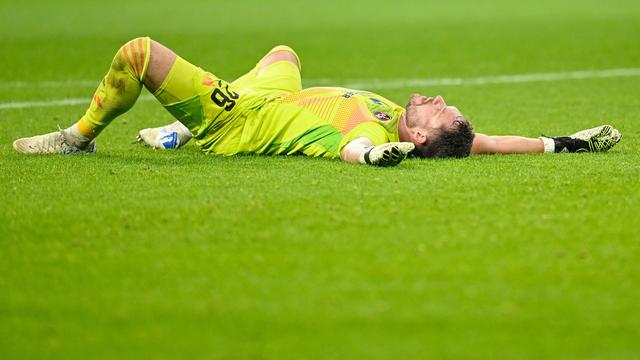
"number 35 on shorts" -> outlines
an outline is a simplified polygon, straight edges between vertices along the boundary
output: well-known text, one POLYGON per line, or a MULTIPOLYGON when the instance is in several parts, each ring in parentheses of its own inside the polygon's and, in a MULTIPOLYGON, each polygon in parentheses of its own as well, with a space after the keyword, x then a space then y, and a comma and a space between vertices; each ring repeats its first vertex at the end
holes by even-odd
POLYGON ((222 108, 226 111, 230 111, 234 108, 236 104, 236 100, 239 98, 239 94, 229 89, 229 84, 225 84, 224 85, 222 81, 218 81, 218 87, 215 88, 210 96, 212 101, 218 106, 222 108))

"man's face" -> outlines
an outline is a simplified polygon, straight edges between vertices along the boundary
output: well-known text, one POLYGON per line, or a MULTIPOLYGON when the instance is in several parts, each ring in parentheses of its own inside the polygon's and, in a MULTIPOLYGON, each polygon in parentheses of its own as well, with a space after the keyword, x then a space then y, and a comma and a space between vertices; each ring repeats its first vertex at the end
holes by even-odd
POLYGON ((415 105, 411 115, 412 118, 408 124, 423 129, 427 133, 431 133, 443 130, 448 129, 456 119, 463 120, 463 115, 456 107, 447 105, 442 96, 430 97, 419 95, 414 95, 410 100, 410 105, 415 105))

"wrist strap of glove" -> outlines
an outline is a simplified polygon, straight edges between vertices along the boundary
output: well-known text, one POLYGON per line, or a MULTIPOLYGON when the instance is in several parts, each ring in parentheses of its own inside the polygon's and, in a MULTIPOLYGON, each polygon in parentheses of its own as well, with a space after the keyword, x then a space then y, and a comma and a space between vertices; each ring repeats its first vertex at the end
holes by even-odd
POLYGON ((553 138, 545 137, 546 136, 542 136, 538 138, 541 139, 544 145, 544 153, 554 153, 555 151, 555 142, 553 138))

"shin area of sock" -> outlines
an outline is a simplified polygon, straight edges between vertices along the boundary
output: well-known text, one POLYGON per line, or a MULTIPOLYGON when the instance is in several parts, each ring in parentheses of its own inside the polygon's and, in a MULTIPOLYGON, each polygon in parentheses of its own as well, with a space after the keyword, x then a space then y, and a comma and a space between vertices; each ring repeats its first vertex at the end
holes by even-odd
POLYGON ((150 55, 150 41, 148 37, 132 39, 122 46, 116 54, 109 70, 96 90, 89 107, 82 118, 69 129, 88 139, 93 139, 115 118, 130 109, 139 97, 147 71, 150 55))

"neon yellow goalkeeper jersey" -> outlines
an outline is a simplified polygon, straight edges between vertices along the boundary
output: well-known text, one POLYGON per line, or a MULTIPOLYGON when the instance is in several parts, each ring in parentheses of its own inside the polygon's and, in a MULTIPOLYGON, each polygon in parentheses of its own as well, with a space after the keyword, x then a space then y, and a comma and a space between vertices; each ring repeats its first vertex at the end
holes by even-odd
POLYGON ((306 110, 298 115, 302 117, 308 116, 312 114, 336 129, 343 136, 339 145, 339 150, 350 141, 359 137, 367 137, 377 145, 391 141, 398 141, 398 122, 404 110, 403 108, 380 96, 369 92, 336 87, 319 87, 306 89, 287 96, 279 101, 281 106, 287 104, 306 110))
POLYGON ((302 153, 309 156, 330 157, 339 157, 341 149, 351 140, 361 137, 369 138, 375 145, 398 140, 398 122, 402 115, 404 109, 396 104, 376 94, 337 87, 315 87, 277 97, 263 106, 254 120, 248 120, 244 127, 238 153, 275 154, 289 154, 302 153))

